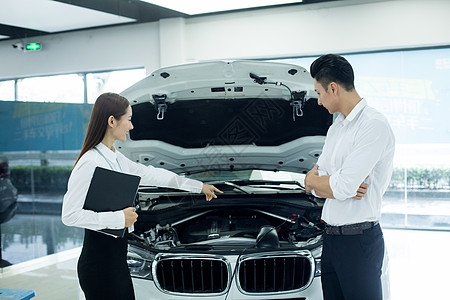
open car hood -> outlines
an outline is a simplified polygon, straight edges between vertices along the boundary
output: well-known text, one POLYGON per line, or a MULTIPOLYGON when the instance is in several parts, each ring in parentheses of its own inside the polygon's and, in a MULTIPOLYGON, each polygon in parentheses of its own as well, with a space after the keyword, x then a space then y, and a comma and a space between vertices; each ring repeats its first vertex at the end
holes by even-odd
POLYGON ((313 167, 321 151, 328 128, 332 122, 332 116, 322 107, 318 106, 312 79, 306 69, 296 65, 280 63, 253 61, 216 61, 167 67, 157 70, 121 93, 132 104, 134 128, 125 142, 117 142, 116 146, 125 155, 135 161, 160 167, 179 173, 189 173, 213 170, 241 170, 250 169, 290 171, 304 173, 313 167))

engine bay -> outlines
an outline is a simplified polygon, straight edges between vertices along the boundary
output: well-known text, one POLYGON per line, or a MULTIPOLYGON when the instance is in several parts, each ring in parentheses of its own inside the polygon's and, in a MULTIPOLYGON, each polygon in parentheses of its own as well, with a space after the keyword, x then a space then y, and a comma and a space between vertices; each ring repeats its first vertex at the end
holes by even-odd
POLYGON ((142 244, 146 247, 158 250, 168 250, 187 245, 202 245, 219 246, 229 245, 260 246, 277 248, 281 245, 306 248, 316 246, 321 240, 323 225, 320 218, 321 209, 310 209, 282 215, 261 209, 228 207, 217 209, 205 209, 189 216, 170 223, 161 220, 155 224, 151 222, 141 222, 129 238, 142 244))

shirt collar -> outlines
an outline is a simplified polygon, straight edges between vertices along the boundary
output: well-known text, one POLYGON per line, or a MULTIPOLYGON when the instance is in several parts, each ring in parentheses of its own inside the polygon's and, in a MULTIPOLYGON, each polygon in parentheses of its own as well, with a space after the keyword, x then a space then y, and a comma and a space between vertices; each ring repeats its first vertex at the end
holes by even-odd
MULTIPOLYGON (((363 97, 356 105, 352 110, 347 116, 346 118, 342 120, 343 124, 344 125, 354 120, 358 114, 362 111, 367 104, 366 100, 363 97)), ((342 114, 339 116, 343 118, 343 115, 342 114)))
POLYGON ((96 147, 106 158, 112 162, 115 162, 117 157, 117 156, 116 152, 115 152, 110 149, 105 145, 103 143, 99 143, 96 147))

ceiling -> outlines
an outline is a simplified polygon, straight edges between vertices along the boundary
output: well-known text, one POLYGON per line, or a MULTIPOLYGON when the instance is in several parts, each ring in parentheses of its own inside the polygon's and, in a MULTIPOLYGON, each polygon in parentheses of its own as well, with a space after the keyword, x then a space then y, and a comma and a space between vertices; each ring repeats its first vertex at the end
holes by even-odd
MULTIPOLYGON (((183 17, 188 18, 192 16, 173 10, 138 0, 0 0, 0 40, 20 39, 64 32, 103 27, 157 21, 164 18, 183 17)), ((281 4, 284 5, 301 5, 320 2, 329 2, 329 0, 304 0, 300 3, 290 4, 281 4)), ((259 8, 239 9, 242 10, 258 9, 259 8)))

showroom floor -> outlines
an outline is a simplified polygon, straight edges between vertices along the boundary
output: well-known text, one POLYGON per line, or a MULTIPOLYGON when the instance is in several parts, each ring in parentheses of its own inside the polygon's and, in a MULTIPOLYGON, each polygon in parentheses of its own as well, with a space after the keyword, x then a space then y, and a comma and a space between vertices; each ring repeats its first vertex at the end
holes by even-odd
MULTIPOLYGON (((450 260, 447 255, 450 251, 450 231, 430 231, 389 229, 385 228, 384 233, 389 255, 391 287, 391 300, 439 299, 448 294, 448 271, 450 267, 450 260)), ((35 299, 55 300, 64 299, 79 299, 76 271, 76 263, 81 248, 77 248, 0 269, 0 288, 34 290, 36 294, 35 299)))

